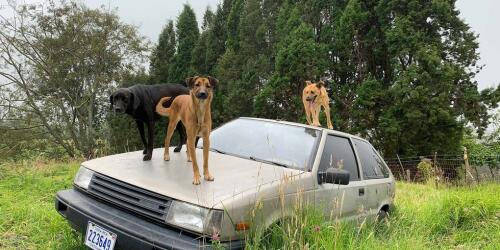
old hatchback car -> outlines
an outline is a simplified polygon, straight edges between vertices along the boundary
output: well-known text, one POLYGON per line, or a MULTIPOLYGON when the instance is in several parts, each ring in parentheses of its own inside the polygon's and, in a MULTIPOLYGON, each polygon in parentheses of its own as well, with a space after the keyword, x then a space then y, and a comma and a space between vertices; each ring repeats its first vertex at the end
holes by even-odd
MULTIPOLYGON (((84 244, 94 249, 196 249, 210 245, 211 236, 216 235, 226 248, 241 248, 244 244, 245 231, 254 228, 267 227, 279 219, 291 215, 295 202, 304 202, 323 210, 325 215, 343 219, 353 219, 384 216, 391 206, 395 191, 394 178, 378 152, 365 140, 352 135, 332 130, 288 122, 251 118, 239 118, 223 125, 212 132, 209 166, 216 181, 210 182, 202 181, 201 185, 192 185, 192 164, 186 160, 186 153, 172 153, 170 162, 165 162, 162 158, 163 149, 156 149, 152 161, 142 162, 141 151, 108 156, 83 162, 75 178, 73 189, 57 192, 56 209, 76 229, 84 234, 84 244)), ((198 159, 202 159, 202 149, 197 149, 198 159)))

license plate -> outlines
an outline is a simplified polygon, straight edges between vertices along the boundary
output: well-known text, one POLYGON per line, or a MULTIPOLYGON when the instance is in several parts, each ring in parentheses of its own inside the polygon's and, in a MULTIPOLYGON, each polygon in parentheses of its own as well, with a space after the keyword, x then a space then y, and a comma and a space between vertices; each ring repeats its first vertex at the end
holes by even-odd
POLYGON ((105 229, 90 221, 88 223, 85 239, 85 245, 95 250, 113 250, 117 236, 117 235, 105 229))

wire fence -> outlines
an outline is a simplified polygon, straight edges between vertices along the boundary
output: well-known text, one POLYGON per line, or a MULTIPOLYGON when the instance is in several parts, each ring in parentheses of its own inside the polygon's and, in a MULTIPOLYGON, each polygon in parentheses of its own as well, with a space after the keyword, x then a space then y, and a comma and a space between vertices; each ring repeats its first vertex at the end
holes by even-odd
POLYGON ((472 155, 468 155, 465 151, 464 155, 432 155, 401 158, 397 156, 394 158, 386 158, 386 162, 396 179, 409 182, 426 182, 433 179, 436 183, 441 182, 451 184, 460 184, 476 182, 500 182, 500 154, 486 157, 479 158, 472 155))

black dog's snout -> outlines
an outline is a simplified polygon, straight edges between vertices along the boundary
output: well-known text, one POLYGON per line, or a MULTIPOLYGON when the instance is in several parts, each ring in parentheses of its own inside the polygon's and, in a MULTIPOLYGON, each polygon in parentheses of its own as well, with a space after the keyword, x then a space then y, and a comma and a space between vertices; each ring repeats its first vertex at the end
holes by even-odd
POLYGON ((206 99, 208 96, 209 95, 205 92, 201 92, 197 94, 197 98, 202 99, 206 99))
POLYGON ((114 110, 116 112, 121 112, 122 111, 121 108, 117 107, 115 107, 114 110))

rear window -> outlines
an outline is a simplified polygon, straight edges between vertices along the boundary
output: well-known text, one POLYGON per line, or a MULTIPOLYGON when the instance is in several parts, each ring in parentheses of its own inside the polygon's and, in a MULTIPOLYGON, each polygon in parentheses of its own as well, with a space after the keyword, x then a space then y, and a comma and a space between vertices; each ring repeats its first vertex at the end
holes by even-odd
POLYGON ((376 151, 372 146, 372 145, 362 140, 354 139, 354 143, 356 147, 357 153, 360 160, 363 175, 364 179, 376 179, 385 178, 389 177, 389 171, 386 166, 384 162, 378 155, 376 151))

